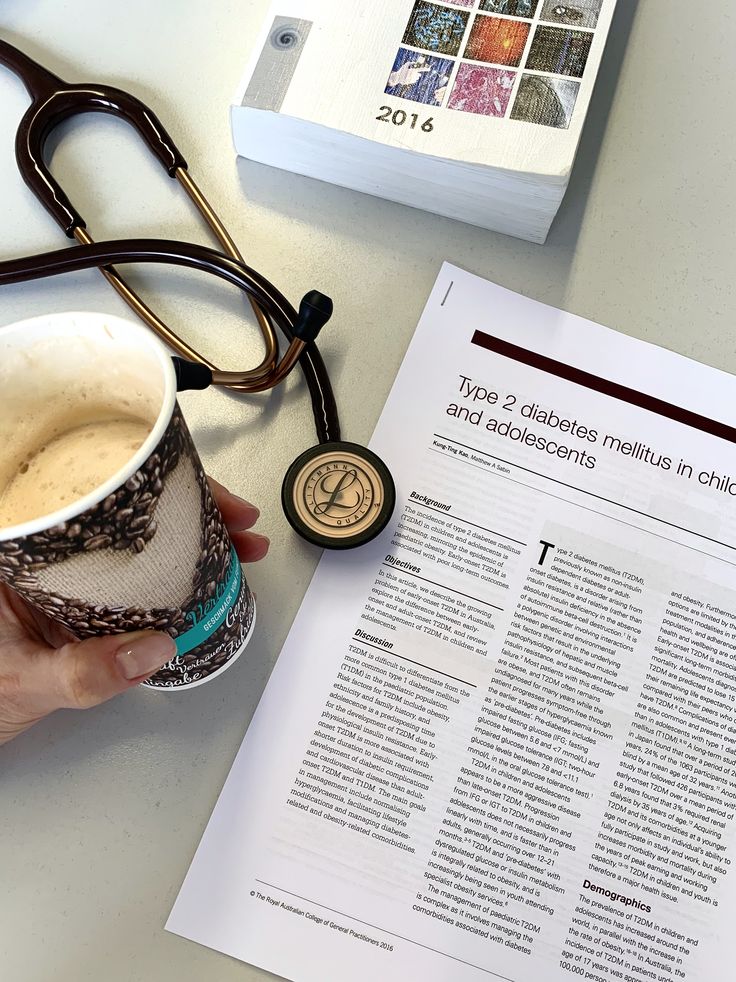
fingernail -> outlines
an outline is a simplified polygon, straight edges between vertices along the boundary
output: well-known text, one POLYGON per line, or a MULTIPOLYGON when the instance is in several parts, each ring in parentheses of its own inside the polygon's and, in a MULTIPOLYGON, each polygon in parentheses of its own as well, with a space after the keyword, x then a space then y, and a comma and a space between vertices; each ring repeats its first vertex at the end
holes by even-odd
POLYGON ((261 540, 265 545, 270 545, 270 539, 265 535, 259 533, 251 532, 250 534, 253 539, 261 540))
POLYGON ((242 506, 246 507, 254 512, 255 512, 256 516, 260 516, 260 510, 254 505, 245 499, 234 493, 228 492, 232 498, 242 506))
POLYGON ((119 669, 124 677, 130 680, 150 674, 170 660, 176 654, 176 646, 173 640, 167 635, 160 633, 151 633, 143 635, 139 638, 120 647, 115 654, 115 659, 119 669))

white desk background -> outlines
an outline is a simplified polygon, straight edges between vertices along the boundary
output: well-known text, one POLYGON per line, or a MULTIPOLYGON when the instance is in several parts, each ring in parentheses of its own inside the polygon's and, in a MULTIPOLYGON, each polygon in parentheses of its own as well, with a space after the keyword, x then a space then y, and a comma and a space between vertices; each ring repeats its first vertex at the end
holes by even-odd
MULTIPOLYGON (((132 91, 151 105, 184 153, 194 176, 231 228, 247 259, 296 302, 311 287, 333 296, 336 314, 319 342, 334 381, 345 437, 367 441, 443 258, 508 287, 725 369, 736 372, 734 134, 736 16, 730 0, 621 0, 567 197, 545 247, 540 247, 234 158, 227 109, 268 0, 124 0, 5 0, 0 6, 0 34, 67 80, 109 83, 132 91)), ((318 559, 318 551, 295 538, 280 511, 281 476, 295 455, 315 441, 306 387, 296 373, 276 394, 243 399, 217 392, 187 393, 181 401, 205 464, 215 477, 262 507, 260 529, 273 540, 269 558, 248 571, 259 602, 257 632, 246 654, 226 676, 189 694, 158 695, 138 690, 92 711, 59 713, 0 751, 0 976, 4 982, 233 982, 266 978, 266 973, 163 932, 165 919, 318 559)), ((179 187, 165 176, 125 123, 97 114, 64 125, 52 167, 97 239, 136 235, 205 239, 179 187)), ((139 275, 157 309, 182 325, 227 367, 248 367, 261 354, 255 329, 240 330, 244 310, 236 291, 206 278, 158 268, 139 275)), ((15 130, 28 101, 20 82, 0 68, 0 259, 69 244, 17 175, 13 149, 15 130)), ((85 309, 126 315, 126 309, 96 271, 0 290, 0 325, 50 311, 85 309)))

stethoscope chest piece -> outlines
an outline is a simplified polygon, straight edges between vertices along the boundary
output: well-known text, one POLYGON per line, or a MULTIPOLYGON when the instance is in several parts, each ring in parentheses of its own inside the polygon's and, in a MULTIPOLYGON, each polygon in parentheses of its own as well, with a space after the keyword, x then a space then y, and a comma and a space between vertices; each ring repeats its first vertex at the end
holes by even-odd
POLYGON ((287 471, 282 487, 282 504, 288 521, 298 534, 315 545, 331 549, 349 549, 365 544, 380 534, 388 523, 394 509, 396 497, 394 484, 388 468, 376 454, 364 447, 350 442, 334 441, 319 444, 302 453, 287 471))

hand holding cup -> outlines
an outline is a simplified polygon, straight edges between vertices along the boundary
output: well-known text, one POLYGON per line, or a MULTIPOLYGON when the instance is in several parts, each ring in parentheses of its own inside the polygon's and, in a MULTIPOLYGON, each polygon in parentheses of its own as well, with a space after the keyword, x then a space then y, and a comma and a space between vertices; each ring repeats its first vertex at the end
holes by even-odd
MULTIPOLYGON (((15 592, 0 583, 0 744, 7 742, 47 715, 61 708, 79 709, 95 706, 145 680, 175 655, 175 644, 167 634, 151 632, 105 636, 78 642, 65 628, 27 605, 15 592)), ((258 509, 210 479, 212 491, 240 560, 246 563, 258 561, 266 555, 269 543, 265 536, 249 531, 258 518, 258 509)))

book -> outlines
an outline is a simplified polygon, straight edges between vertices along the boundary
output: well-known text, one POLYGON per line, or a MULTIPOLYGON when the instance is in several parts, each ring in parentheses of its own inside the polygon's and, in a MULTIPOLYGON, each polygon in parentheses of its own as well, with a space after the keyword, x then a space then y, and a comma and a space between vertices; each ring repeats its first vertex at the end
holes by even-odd
POLYGON ((236 153, 264 163, 536 242, 543 243, 566 190, 617 0, 577 0, 573 5, 547 0, 373 0, 372 4, 337 0, 277 0, 268 13, 230 111, 236 153))

